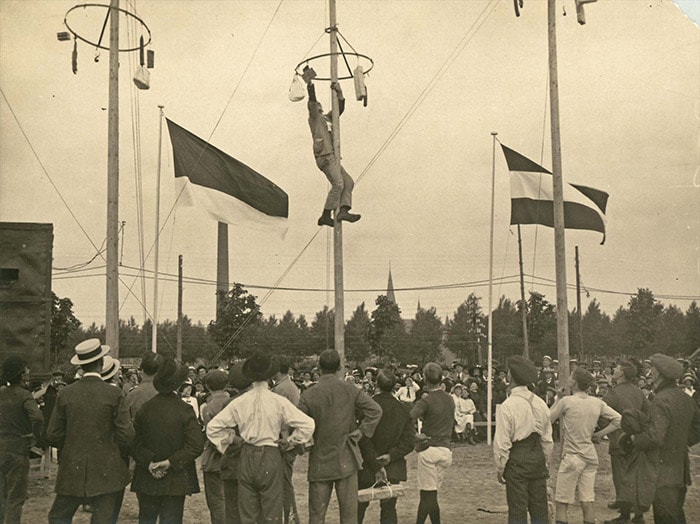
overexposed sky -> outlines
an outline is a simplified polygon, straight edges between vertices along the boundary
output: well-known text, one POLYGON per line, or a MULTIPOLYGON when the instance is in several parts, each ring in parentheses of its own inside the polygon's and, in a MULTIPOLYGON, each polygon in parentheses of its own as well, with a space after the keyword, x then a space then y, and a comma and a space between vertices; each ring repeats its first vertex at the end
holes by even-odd
MULTIPOLYGON (((369 105, 353 101, 352 81, 343 82, 348 104, 341 121, 343 164, 356 180, 354 207, 363 220, 344 227, 346 317, 364 300, 371 311, 391 268, 398 302, 407 318, 413 315, 417 302, 450 316, 471 291, 487 300, 493 130, 503 143, 550 169, 546 0, 527 0, 518 19, 509 0, 337 0, 339 30, 357 52, 371 56, 376 65, 367 79, 369 105)), ((285 239, 230 225, 231 279, 248 285, 308 289, 302 292, 248 288, 263 302, 263 313, 281 316, 287 309, 310 316, 334 300, 324 289, 333 282, 327 230, 313 238, 328 185, 313 161, 305 105, 286 98, 295 66, 306 57, 328 52, 327 1, 253 0, 242 1, 130 0, 120 4, 144 20, 152 32, 156 66, 151 72, 151 90, 136 92, 131 80, 139 54, 120 55, 120 220, 125 221, 120 316, 143 322, 142 280, 133 278, 140 263, 134 149, 141 152, 145 250, 150 251, 155 235, 155 198, 160 104, 171 119, 267 176, 290 194, 289 230, 285 239)), ((579 245, 585 306, 594 297, 610 315, 642 286, 685 310, 693 297, 700 297, 700 29, 670 0, 610 0, 586 5, 587 25, 577 24, 573 0, 558 1, 558 59, 564 180, 609 191, 607 241, 594 232, 567 231, 567 280, 574 285, 574 246, 579 245)), ((68 268, 91 260, 106 235, 108 52, 78 43, 78 75, 71 73, 72 43, 55 39, 74 0, 0 0, 0 220, 54 223, 54 268, 68 268)), ((177 206, 170 143, 165 134, 162 155, 160 271, 176 276, 178 254, 184 255, 184 276, 202 281, 185 283, 183 312, 207 323, 215 313, 216 224, 199 210, 177 206)), ((99 256, 84 272, 54 271, 53 291, 74 301, 74 312, 85 323, 104 323, 104 263, 99 256)), ((505 160, 496 152, 495 278, 518 274, 517 237, 509 223, 509 186, 505 160)), ((553 230, 523 225, 524 258, 527 289, 539 291, 555 303, 553 230)), ((72 12, 71 26, 97 40, 104 15, 103 9, 80 9, 72 12)), ((172 278, 160 282, 159 318, 176 318, 176 284, 172 278)), ((495 286, 495 296, 520 297, 516 277, 495 286)), ((122 42, 133 42, 141 34, 122 19, 122 42)), ((152 310, 153 285, 150 275, 145 284, 147 309, 152 310)), ((317 87, 321 101, 329 101, 327 83, 317 87)), ((575 293, 569 293, 569 309, 575 308, 575 293)), ((145 267, 153 270, 152 254, 145 267)))

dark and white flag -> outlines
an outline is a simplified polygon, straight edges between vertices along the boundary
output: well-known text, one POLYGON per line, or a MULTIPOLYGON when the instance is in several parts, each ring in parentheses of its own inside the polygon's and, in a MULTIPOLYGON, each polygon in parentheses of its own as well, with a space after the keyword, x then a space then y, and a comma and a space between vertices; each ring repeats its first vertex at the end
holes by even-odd
MULTIPOLYGON (((510 173, 511 201, 511 225, 520 224, 537 224, 554 228, 553 195, 551 172, 515 151, 501 144, 510 173)), ((564 184, 564 218, 565 228, 591 230, 601 232, 605 242, 605 215, 608 197, 608 193, 588 187, 574 184, 564 184)))
POLYGON ((283 236, 287 229, 288 207, 288 194, 272 182, 246 165, 213 146, 170 120, 166 118, 172 145, 176 182, 183 193, 179 203, 194 205, 203 209, 215 220, 230 224, 244 225, 259 229, 274 229, 283 236))

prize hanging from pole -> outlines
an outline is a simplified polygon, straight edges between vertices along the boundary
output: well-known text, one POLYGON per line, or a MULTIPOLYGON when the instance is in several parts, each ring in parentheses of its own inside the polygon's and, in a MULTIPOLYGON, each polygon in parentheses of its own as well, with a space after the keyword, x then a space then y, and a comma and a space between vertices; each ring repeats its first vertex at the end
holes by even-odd
MULTIPOLYGON (((293 78, 289 90, 289 100, 297 103, 305 98, 305 89, 303 80, 304 69, 309 68, 314 74, 313 80, 331 82, 331 75, 322 59, 333 57, 338 57, 342 58, 346 70, 338 76, 338 81, 345 80, 353 80, 357 101, 362 101, 364 106, 367 107, 367 90, 365 79, 374 66, 374 60, 367 55, 357 52, 336 27, 336 38, 339 51, 332 53, 323 53, 306 58, 296 65, 293 78), (352 50, 348 51, 343 49, 341 39, 352 50)), ((327 28, 324 33, 330 33, 331 29, 327 28)))
POLYGON ((128 19, 135 20, 140 25, 141 35, 137 45, 119 49, 118 52, 132 52, 139 51, 139 65, 134 74, 133 81, 139 89, 150 89, 150 73, 148 69, 154 68, 154 51, 148 48, 152 42, 151 32, 145 22, 136 14, 121 8, 113 8, 109 5, 93 3, 78 4, 68 10, 64 18, 64 24, 69 31, 57 32, 57 40, 62 41, 74 41, 73 50, 71 56, 72 73, 77 74, 78 68, 78 41, 81 41, 95 48, 94 62, 98 63, 100 58, 100 50, 109 51, 109 46, 102 43, 109 17, 113 15, 112 11, 116 11, 115 16, 122 14, 128 19), (93 14, 101 9, 105 9, 106 11, 99 35, 92 36, 88 28, 80 27, 80 21, 85 25, 85 20, 79 20, 79 12, 93 14))

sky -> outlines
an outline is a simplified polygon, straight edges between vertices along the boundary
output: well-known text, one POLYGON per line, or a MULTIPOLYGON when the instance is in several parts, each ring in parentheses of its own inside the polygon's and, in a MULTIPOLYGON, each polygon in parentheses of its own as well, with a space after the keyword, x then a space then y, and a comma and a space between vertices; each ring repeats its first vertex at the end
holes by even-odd
MULTIPOLYGON (((492 131, 505 144, 551 170, 548 100, 547 17, 545 0, 527 0, 518 19, 509 0, 337 0, 338 28, 350 47, 374 60, 374 67, 367 78, 368 106, 354 100, 352 81, 342 82, 348 101, 340 129, 343 165, 356 181, 353 208, 363 219, 344 227, 345 317, 363 301, 371 312, 377 295, 385 293, 390 268, 404 318, 413 317, 417 305, 435 307, 440 318, 451 316, 472 291, 487 309, 492 169, 495 174, 494 295, 519 299, 517 230, 509 225, 509 180, 504 158, 497 149, 494 163, 492 131)), ((125 222, 121 246, 120 317, 142 321, 153 309, 153 254, 161 104, 167 117, 267 176, 290 195, 289 229, 284 239, 241 226, 229 226, 230 276, 259 298, 264 315, 305 314, 309 320, 333 298, 332 239, 316 225, 328 186, 313 160, 305 102, 292 103, 287 96, 297 63, 328 51, 328 5, 323 0, 250 0, 246 1, 122 0, 121 7, 137 14, 151 30, 155 62, 149 91, 136 91, 131 79, 138 63, 138 53, 120 54, 120 220, 125 222), (148 279, 137 278, 141 229, 148 279), (143 228, 138 224, 138 179, 142 186, 143 228)), ((574 250, 579 245, 583 308, 594 298, 610 316, 640 288, 650 288, 662 302, 685 310, 700 293, 700 3, 681 2, 694 22, 670 0, 609 0, 586 5, 586 25, 577 24, 573 0, 557 2, 557 36, 563 179, 609 192, 606 244, 596 232, 566 230, 567 282, 575 285, 574 250)), ((55 38, 75 0, 0 0, 0 221, 53 223, 53 291, 72 300, 76 316, 85 324, 105 322, 105 260, 96 252, 106 236, 108 53, 78 42, 78 74, 71 73, 72 43, 55 38), (94 259, 84 271, 66 271, 94 259)), ((160 216, 161 220, 158 307, 160 320, 177 317, 177 258, 183 254, 183 312, 194 320, 207 323, 215 316, 216 224, 200 209, 177 205, 169 138, 162 139, 160 216)), ((522 226, 525 291, 538 291, 555 304, 554 232, 546 227, 522 226)), ((98 40, 105 9, 80 9, 69 14, 70 27, 92 42, 98 40)), ((122 19, 120 40, 134 46, 142 31, 122 19)), ((328 84, 318 84, 319 99, 328 106, 328 84)), ((569 310, 577 304, 574 290, 568 291, 569 310)), ((327 58, 312 63, 320 72, 327 67, 327 58)))

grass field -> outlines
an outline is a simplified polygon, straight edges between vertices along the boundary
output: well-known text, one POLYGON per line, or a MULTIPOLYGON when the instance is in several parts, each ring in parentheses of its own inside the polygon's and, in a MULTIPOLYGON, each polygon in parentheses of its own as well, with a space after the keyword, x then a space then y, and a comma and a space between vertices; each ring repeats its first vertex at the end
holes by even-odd
MULTIPOLYGON (((449 471, 439 494, 442 522, 446 524, 476 523, 493 524, 506 522, 506 509, 505 488, 497 482, 491 448, 484 444, 474 446, 462 445, 453 448, 453 464, 449 471)), ((22 523, 31 524, 46 522, 48 510, 53 500, 53 488, 55 477, 55 463, 48 479, 40 477, 37 464, 31 470, 29 500, 25 503, 22 523)), ((614 517, 616 513, 606 507, 614 497, 607 443, 598 445, 600 465, 596 483, 596 508, 598 522, 614 517)), ((405 483, 406 495, 400 498, 397 505, 400 523, 414 523, 418 502, 418 492, 415 481, 416 456, 412 453, 407 457, 409 480, 405 483)), ((700 523, 700 444, 691 450, 691 472, 695 483, 689 488, 685 508, 688 523, 700 523)), ((301 456, 295 464, 295 482, 297 503, 302 522, 306 522, 308 517, 307 507, 306 456, 301 456)), ((186 498, 185 523, 209 523, 209 516, 203 492, 186 498)), ((138 505, 135 495, 127 490, 119 522, 130 524, 138 522, 138 505)), ((377 502, 372 502, 365 518, 365 523, 377 523, 379 519, 379 506, 377 502)), ((583 521, 580 508, 576 507, 570 510, 569 523, 579 524, 583 521)), ((329 524, 338 522, 337 505, 332 500, 327 519, 329 524)), ((555 457, 551 469, 550 485, 554 485, 558 463, 556 457, 561 448, 555 446, 555 457)), ((90 515, 79 510, 74 519, 74 523, 89 523, 90 515)), ((654 523, 650 512, 646 519, 647 524, 654 523)))

